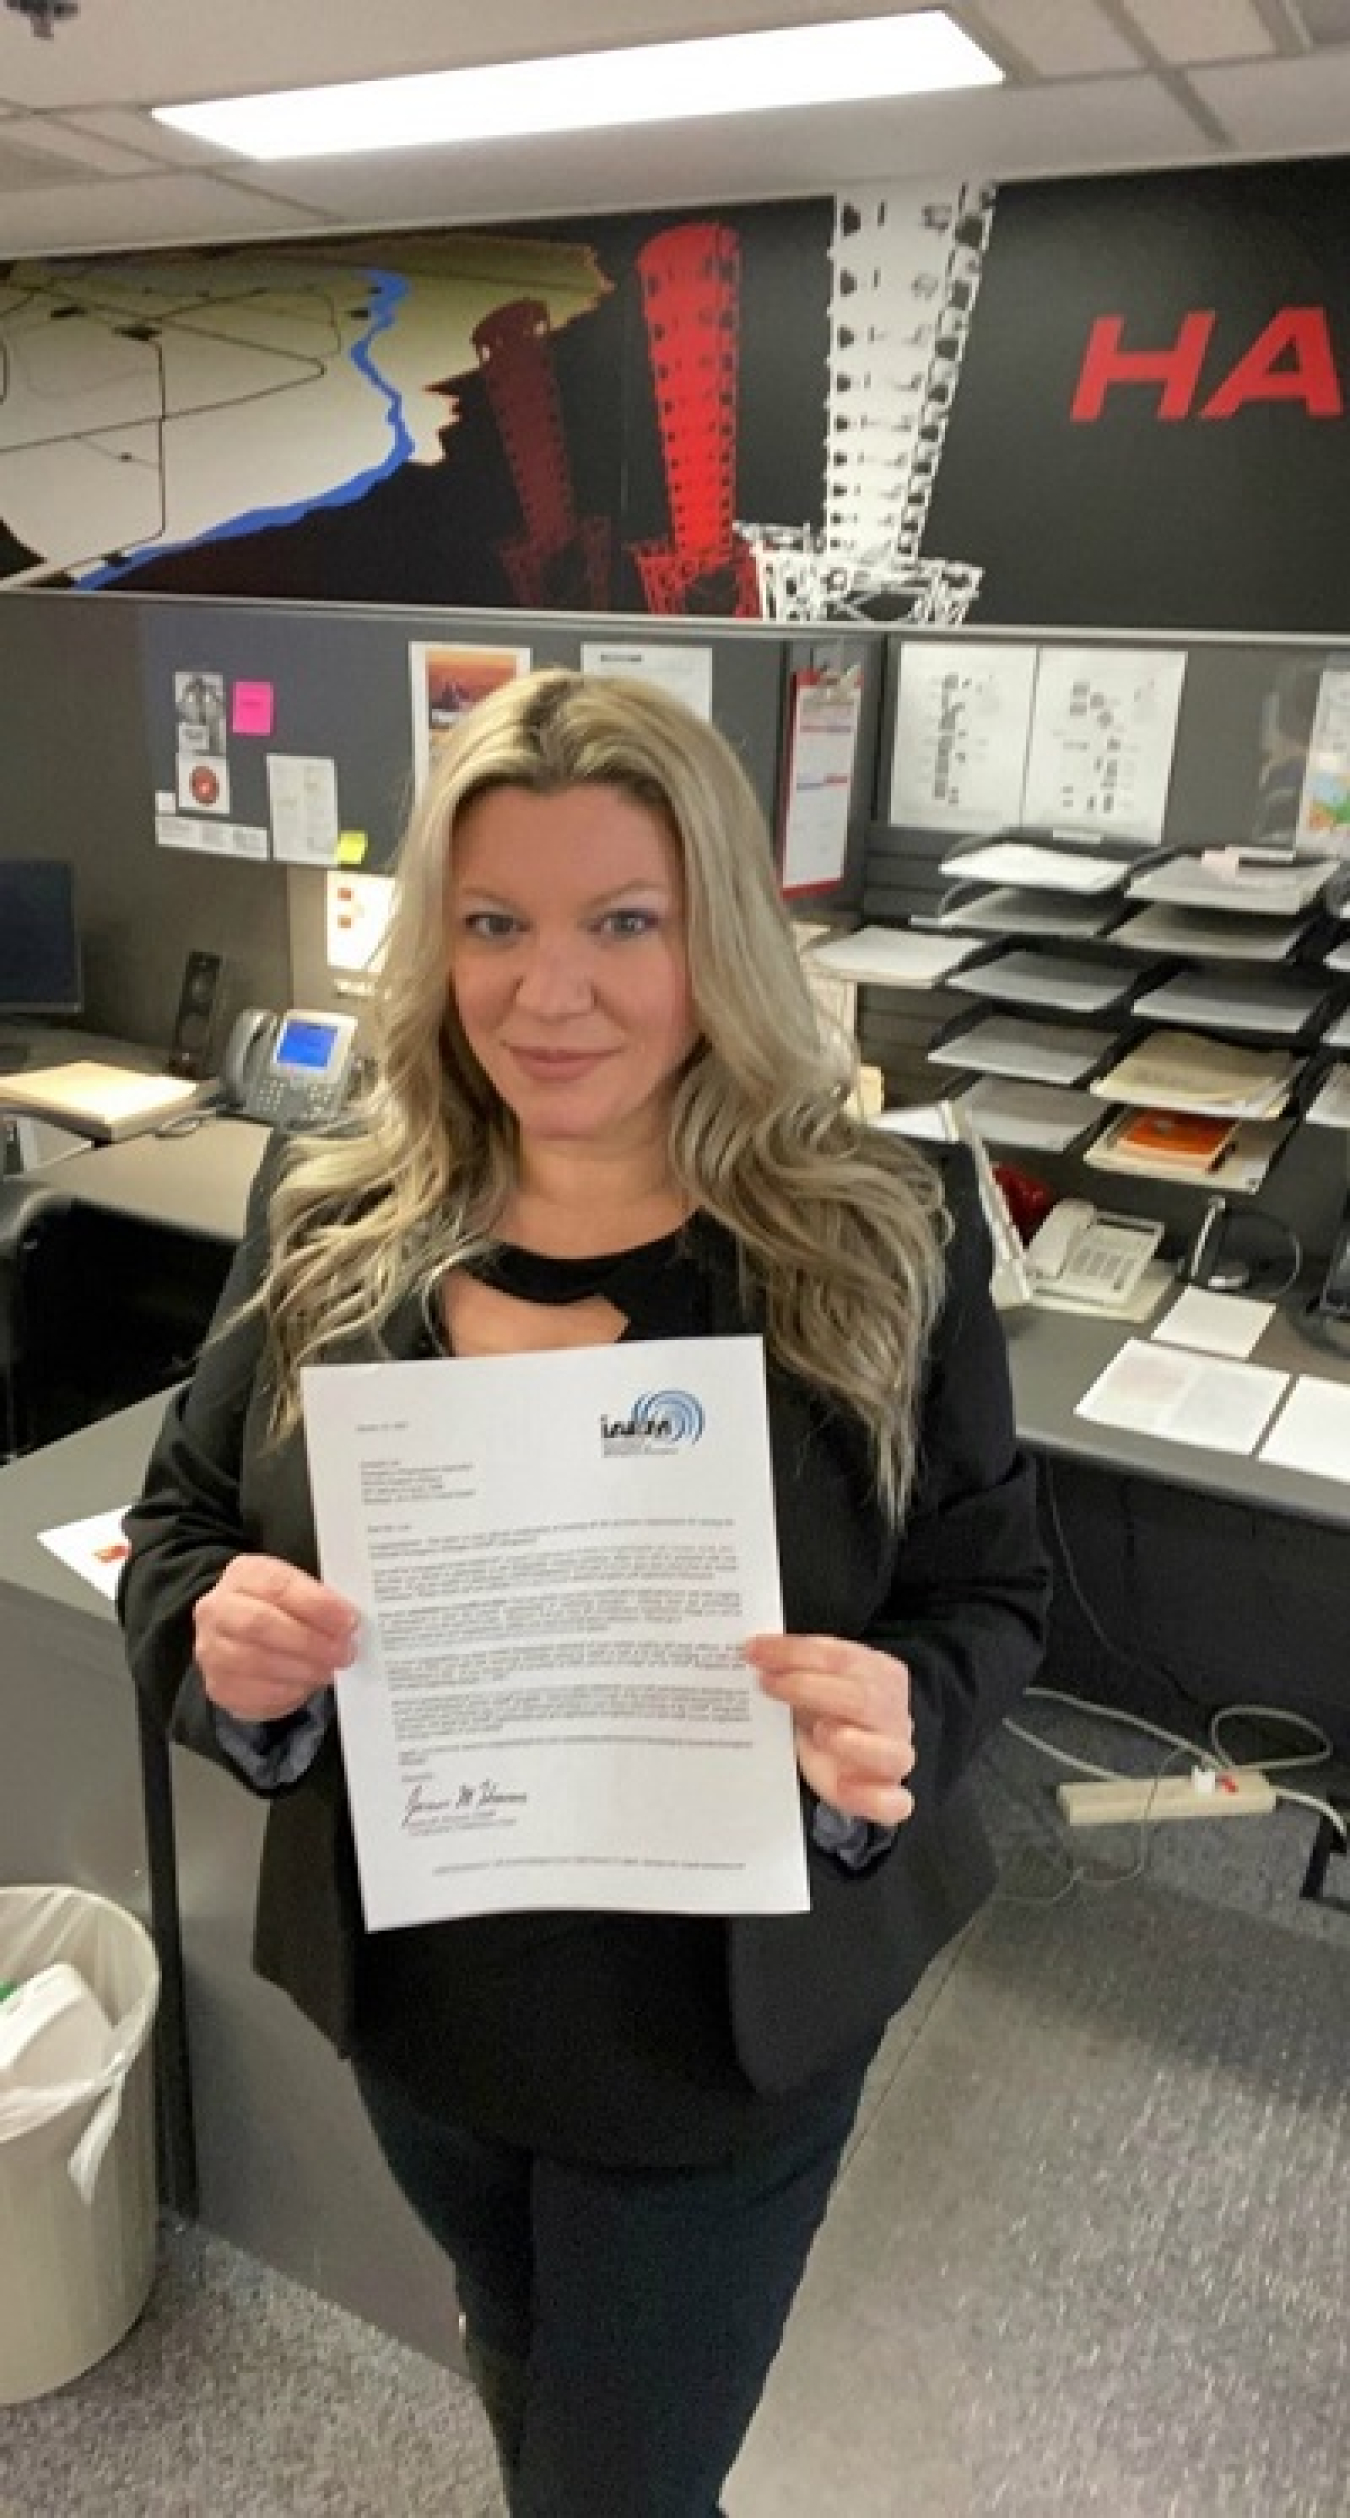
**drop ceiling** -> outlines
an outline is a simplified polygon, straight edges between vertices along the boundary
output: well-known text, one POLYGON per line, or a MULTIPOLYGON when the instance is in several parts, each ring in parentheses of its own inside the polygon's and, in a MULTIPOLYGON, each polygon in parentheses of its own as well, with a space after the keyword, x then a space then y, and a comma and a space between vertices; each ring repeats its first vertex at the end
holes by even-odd
POLYGON ((150 120, 150 104, 764 26, 889 14, 900 0, 576 0, 563 13, 547 0, 370 0, 83 0, 45 41, 8 4, 0 8, 0 255, 81 252, 428 224, 449 225, 782 197, 954 171, 1002 180, 1344 152, 1350 147, 1350 0, 954 0, 950 13, 1001 62, 1007 84, 973 93, 564 138, 256 167, 168 131, 150 120))

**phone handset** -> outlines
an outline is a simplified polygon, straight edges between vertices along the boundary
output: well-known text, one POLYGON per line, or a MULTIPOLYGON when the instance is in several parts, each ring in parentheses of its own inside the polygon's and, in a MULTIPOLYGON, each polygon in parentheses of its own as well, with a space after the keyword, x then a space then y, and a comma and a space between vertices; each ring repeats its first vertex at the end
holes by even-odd
POLYGON ((341 1111, 351 1083, 357 1024, 354 1017, 295 1007, 280 1015, 267 1009, 249 1008, 236 1019, 222 1064, 222 1104, 240 1115, 266 1125, 300 1129, 321 1125, 341 1111))

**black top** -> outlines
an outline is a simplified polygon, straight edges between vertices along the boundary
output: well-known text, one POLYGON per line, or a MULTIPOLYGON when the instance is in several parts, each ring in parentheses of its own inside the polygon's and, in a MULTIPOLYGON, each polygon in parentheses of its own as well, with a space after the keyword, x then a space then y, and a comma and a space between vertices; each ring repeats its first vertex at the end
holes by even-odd
MULTIPOLYGON (((728 1993, 726 1926, 716 1917, 551 1911, 488 1916, 364 1935, 359 1960, 356 2041, 361 2059, 389 2072, 420 2107, 504 2140, 615 2166, 709 2163, 790 2133, 839 2079, 770 2098, 754 2090, 735 2058, 728 1993)), ((711 1328, 697 1225, 627 1250, 598 1257, 558 1258, 498 1244, 474 1273, 522 1300, 558 1305, 603 1293, 626 1317, 625 1337, 701 1335, 711 1328)))

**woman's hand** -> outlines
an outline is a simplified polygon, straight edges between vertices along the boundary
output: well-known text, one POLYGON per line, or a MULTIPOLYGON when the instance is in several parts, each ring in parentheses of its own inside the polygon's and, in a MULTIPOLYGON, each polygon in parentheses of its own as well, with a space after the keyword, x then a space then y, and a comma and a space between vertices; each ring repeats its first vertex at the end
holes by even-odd
POLYGON ((910 1674, 904 1661, 862 1644, 834 1637, 763 1634, 750 1639, 744 1650, 767 1694, 788 1704, 792 1712, 797 1760, 804 1778, 821 1801, 847 1815, 885 1826, 895 1826, 911 1814, 914 1801, 904 1782, 915 1764, 910 1703, 910 1674))
POLYGON ((307 1573, 279 1559, 259 1554, 240 1554, 230 1561, 214 1586, 197 1601, 194 1611, 195 1656, 209 1699, 240 1721, 272 1721, 294 1712, 331 1683, 336 1671, 352 1660, 358 1617, 350 1603, 307 1573))

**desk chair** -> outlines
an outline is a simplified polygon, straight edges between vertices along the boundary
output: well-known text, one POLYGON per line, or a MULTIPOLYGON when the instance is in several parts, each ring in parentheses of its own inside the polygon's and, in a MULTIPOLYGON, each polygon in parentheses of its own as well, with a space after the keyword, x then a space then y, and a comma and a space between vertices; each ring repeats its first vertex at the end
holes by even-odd
POLYGON ((57 1189, 30 1175, 17 1175, 0 1181, 0 1456, 8 1460, 72 1427, 62 1421, 70 1409, 61 1368, 57 1325, 63 1318, 69 1328, 72 1293, 72 1201, 57 1189))

